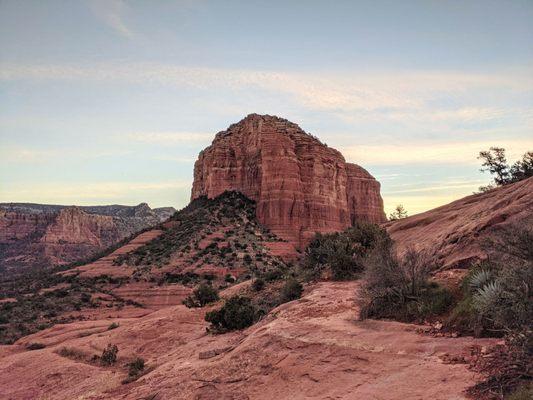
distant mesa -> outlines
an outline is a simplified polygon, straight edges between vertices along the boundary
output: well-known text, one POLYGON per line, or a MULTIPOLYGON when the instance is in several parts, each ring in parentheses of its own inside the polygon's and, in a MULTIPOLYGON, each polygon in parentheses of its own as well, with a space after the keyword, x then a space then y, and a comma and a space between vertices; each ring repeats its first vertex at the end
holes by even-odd
POLYGON ((275 234, 302 249, 317 232, 330 232, 343 230, 358 221, 381 223, 386 220, 378 181, 363 168, 355 164, 347 163, 340 152, 324 144, 292 122, 275 116, 250 114, 246 118, 217 134, 212 144, 200 153, 194 168, 194 180, 191 196, 192 200, 204 195, 211 199, 228 190, 239 191, 257 202, 257 218, 275 234))
POLYGON ((141 230, 154 226, 167 219, 176 211, 171 207, 151 209, 145 202, 135 206, 116 205, 79 207, 75 206, 47 205, 28 203, 0 203, 0 267, 8 268, 29 267, 45 267, 70 263, 86 259, 141 230))

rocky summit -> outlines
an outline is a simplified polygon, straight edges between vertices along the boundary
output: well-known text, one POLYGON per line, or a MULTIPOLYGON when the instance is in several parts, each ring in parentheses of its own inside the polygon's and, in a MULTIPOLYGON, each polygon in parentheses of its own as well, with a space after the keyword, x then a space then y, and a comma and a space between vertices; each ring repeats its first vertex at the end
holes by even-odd
POLYGON ((378 181, 363 168, 355 164, 347 163, 340 152, 322 143, 315 137, 305 132, 297 125, 289 121, 275 116, 250 114, 246 118, 217 134, 212 144, 201 152, 194 166, 194 180, 191 198, 195 199, 202 195, 213 198, 227 190, 239 191, 257 202, 257 216, 260 222, 267 226, 273 233, 290 242, 298 248, 302 248, 316 232, 331 232, 341 230, 352 225, 357 221, 380 223, 386 220, 378 181))

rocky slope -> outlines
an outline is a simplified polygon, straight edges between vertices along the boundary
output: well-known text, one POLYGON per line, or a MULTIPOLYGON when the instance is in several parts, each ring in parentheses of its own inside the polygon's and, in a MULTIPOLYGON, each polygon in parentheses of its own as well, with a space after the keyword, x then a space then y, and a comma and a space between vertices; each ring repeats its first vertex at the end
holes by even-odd
POLYGON ((273 233, 301 248, 317 232, 329 232, 341 230, 360 220, 378 223, 385 221, 379 183, 368 172, 358 165, 347 163, 341 153, 323 144, 316 138, 306 133, 294 123, 274 116, 251 114, 238 123, 217 134, 211 146, 201 152, 195 164, 191 199, 204 195, 212 198, 227 190, 237 190, 257 202, 257 216, 273 233))
POLYGON ((498 232, 515 223, 528 223, 533 224, 533 177, 516 183, 494 189, 488 192, 472 195, 432 210, 403 219, 385 224, 390 235, 395 241, 399 251, 402 252, 410 246, 427 251, 432 255, 435 262, 444 268, 464 268, 487 256, 483 248, 484 241, 489 238, 498 238, 498 232))
POLYGON ((486 339, 434 337, 419 333, 414 325, 383 321, 357 321, 357 310, 354 301, 359 282, 330 283, 324 282, 307 288, 303 298, 278 307, 257 324, 243 331, 214 335, 206 333, 205 309, 188 309, 181 305, 164 308, 140 317, 127 317, 59 325, 23 339, 11 346, 0 346, 0 391, 6 399, 87 399, 154 399, 377 399, 386 400, 415 399, 456 400, 465 399, 464 390, 479 378, 467 366, 473 346, 486 346, 495 341, 486 339), (121 384, 127 376, 127 364, 135 357, 144 357, 148 373, 131 383, 121 384), (117 364, 107 367, 91 361, 92 355, 99 355, 110 342, 119 348, 117 364), (42 343, 46 348, 30 351, 25 347, 30 343, 42 343), (115 330, 107 329, 112 320, 120 324, 115 330))
POLYGON ((157 224, 169 218, 175 210, 171 208, 152 209, 145 203, 132 207, 115 205, 109 206, 84 207, 45 205, 22 203, 1 203, 0 208, 0 266, 8 269, 23 266, 36 266, 41 267, 74 262, 88 258, 138 231, 157 224))
MULTIPOLYGON (((223 288, 234 282, 240 282, 251 277, 278 277, 287 271, 294 256, 294 248, 271 233, 257 221, 254 202, 238 192, 226 192, 213 199, 198 198, 156 228, 143 232, 103 257, 84 265, 68 268, 60 268, 0 276, 0 343, 9 343, 21 337, 51 324, 83 318, 95 319, 102 315, 124 315, 124 305, 135 306, 144 310, 153 309, 179 304, 200 281, 209 280, 216 287, 223 288)), ((70 221, 78 225, 81 231, 85 231, 82 220, 70 221)), ((61 232, 52 232, 55 237, 60 237, 61 232)), ((69 227, 69 231, 76 232, 75 228, 69 227)), ((98 216, 105 219, 110 216, 98 216)))

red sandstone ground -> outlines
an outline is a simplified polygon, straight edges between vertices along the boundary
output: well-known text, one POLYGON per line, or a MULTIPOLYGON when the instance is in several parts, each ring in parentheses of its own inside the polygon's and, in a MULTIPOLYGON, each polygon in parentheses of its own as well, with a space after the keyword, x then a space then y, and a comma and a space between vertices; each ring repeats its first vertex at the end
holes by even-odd
POLYGON ((219 335, 207 334, 202 309, 188 309, 181 305, 163 308, 138 318, 117 319, 119 327, 108 332, 109 319, 60 325, 19 340, 14 346, 0 346, 1 394, 4 399, 134 399, 150 398, 165 399, 384 399, 464 399, 464 390, 478 378, 463 364, 450 364, 445 361, 454 357, 468 356, 471 345, 487 345, 493 341, 468 338, 437 338, 417 333, 414 325, 383 321, 357 321, 354 299, 359 283, 323 283, 307 288, 303 298, 276 308, 261 322, 243 331, 219 335), (115 367, 102 367, 84 360, 74 360, 60 356, 57 352, 62 347, 73 348, 89 356, 100 353, 109 342, 119 347, 119 358, 115 367), (124 364, 135 356, 143 357, 151 371, 132 384, 120 384, 127 374, 124 364), (41 350, 27 351, 24 346, 33 342, 44 343, 47 347, 41 350))
POLYGON ((401 253, 410 246, 420 249, 427 250, 443 268, 463 268, 467 267, 477 260, 485 258, 486 255, 481 246, 486 238, 497 236, 498 230, 517 222, 522 222, 530 219, 533 214, 533 177, 529 179, 495 189, 488 192, 472 195, 420 214, 385 224, 387 230, 396 243, 401 253))

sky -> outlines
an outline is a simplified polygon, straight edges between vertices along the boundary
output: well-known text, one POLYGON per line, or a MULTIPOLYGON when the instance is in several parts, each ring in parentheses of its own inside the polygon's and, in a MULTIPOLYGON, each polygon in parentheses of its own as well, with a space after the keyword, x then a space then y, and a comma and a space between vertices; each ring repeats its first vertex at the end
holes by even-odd
POLYGON ((269 114, 287 118, 332 147, 339 149, 348 161, 362 165, 380 181, 387 213, 400 203, 413 215, 470 194, 491 179, 479 171, 478 151, 494 146, 506 147, 511 162, 533 147, 533 0, 392 0, 330 1, 76 0, 0 0, 0 202, 25 202, 84 205, 149 203, 152 207, 165 206, 183 207, 189 202, 194 162, 199 151, 210 144, 215 134, 250 113, 269 114))

